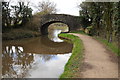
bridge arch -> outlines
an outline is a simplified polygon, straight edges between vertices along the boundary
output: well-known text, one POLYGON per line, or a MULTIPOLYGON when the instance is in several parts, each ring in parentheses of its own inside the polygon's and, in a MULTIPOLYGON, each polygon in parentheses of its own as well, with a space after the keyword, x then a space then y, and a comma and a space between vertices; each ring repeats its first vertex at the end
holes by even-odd
POLYGON ((72 31, 77 29, 81 27, 80 22, 80 18, 78 16, 74 16, 63 14, 48 14, 41 17, 40 27, 40 31, 42 35, 47 34, 48 33, 48 29, 49 25, 50 25, 54 23, 58 23, 59 21, 59 23, 63 23, 67 25, 68 25, 69 29, 69 31, 72 31))
MULTIPOLYGON (((41 34, 45 35, 43 34, 48 34, 48 28, 51 24, 56 23, 62 23, 68 25, 66 26, 70 26, 69 25, 61 21, 50 21, 52 22, 48 22, 42 25, 41 29, 40 27, 41 31, 41 34)), ((68 27, 68 28, 69 28, 70 27, 68 27)))

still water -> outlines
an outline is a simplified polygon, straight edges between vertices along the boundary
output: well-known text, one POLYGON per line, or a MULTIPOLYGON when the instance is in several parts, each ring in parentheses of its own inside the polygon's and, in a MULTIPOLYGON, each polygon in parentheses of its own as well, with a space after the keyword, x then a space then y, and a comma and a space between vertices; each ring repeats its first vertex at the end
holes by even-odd
POLYGON ((49 35, 37 37, 38 38, 25 39, 19 40, 3 41, 2 50, 2 77, 5 78, 57 78, 63 73, 65 64, 66 64, 71 55, 72 48, 72 44, 68 43, 64 41, 59 38, 58 39, 58 34, 61 33, 62 30, 58 29, 54 29, 49 32, 49 35))

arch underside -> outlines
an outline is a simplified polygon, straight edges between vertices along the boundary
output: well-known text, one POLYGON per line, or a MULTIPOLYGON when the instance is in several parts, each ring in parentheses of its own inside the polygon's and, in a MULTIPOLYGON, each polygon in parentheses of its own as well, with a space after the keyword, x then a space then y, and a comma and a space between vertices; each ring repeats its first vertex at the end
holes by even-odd
POLYGON ((48 22, 42 25, 41 28, 41 34, 44 35, 48 34, 48 29, 49 25, 50 25, 54 23, 61 23, 65 24, 69 26, 67 23, 60 21, 50 21, 52 22, 48 22))

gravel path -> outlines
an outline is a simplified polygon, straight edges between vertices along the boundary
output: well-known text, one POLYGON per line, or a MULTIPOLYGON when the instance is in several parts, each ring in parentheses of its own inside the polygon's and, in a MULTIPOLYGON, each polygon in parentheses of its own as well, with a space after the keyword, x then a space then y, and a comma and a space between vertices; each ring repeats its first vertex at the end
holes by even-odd
POLYGON ((85 51, 84 49, 84 58, 83 63, 81 67, 81 78, 118 78, 118 61, 117 57, 114 55, 115 54, 111 52, 105 48, 105 46, 91 37, 90 36, 79 34, 73 33, 71 34, 78 36, 83 42, 85 51))

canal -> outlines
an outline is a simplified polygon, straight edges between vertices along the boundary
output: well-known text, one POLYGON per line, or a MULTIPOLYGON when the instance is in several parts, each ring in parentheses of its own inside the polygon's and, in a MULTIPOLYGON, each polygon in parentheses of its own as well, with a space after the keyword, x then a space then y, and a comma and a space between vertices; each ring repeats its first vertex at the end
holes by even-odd
POLYGON ((39 37, 26 39, 18 40, 3 41, 2 50, 2 78, 59 78, 59 77, 63 72, 64 71, 64 67, 71 55, 73 45, 70 43, 65 42, 65 41, 60 39, 58 36, 61 32, 65 32, 65 30, 61 29, 49 29, 49 34, 47 35, 41 36, 39 37))

